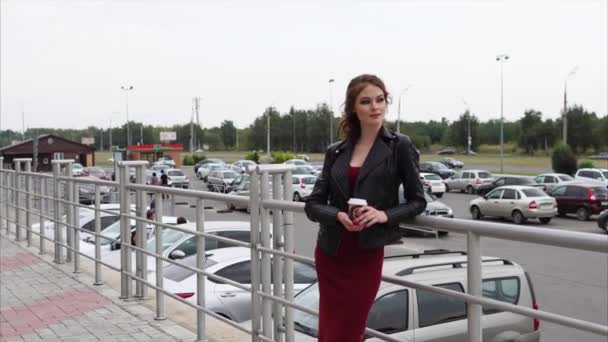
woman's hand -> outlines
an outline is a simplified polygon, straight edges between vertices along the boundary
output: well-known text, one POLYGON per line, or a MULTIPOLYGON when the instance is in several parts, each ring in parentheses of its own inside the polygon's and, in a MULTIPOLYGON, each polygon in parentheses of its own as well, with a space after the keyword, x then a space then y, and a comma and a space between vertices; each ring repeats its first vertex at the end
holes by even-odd
POLYGON ((365 227, 362 225, 358 225, 352 222, 347 213, 345 212, 339 212, 337 215, 337 219, 347 230, 352 232, 355 231, 359 231, 363 229, 365 227))
POLYGON ((356 225, 361 226, 361 229, 370 227, 375 224, 387 223, 388 219, 385 212, 376 209, 376 208, 369 206, 364 206, 355 210, 355 214, 356 218, 353 223, 356 225))

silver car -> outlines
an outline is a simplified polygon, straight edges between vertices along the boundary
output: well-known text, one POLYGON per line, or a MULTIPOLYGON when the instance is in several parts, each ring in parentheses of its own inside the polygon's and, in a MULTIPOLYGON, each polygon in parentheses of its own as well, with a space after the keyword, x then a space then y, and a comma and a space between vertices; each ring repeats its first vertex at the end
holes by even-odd
POLYGON ((224 193, 226 188, 241 174, 231 170, 213 170, 207 177, 206 185, 209 190, 212 191, 220 192, 224 193))
MULTIPOLYGON (((435 293, 382 282, 367 319, 367 327, 383 332, 400 341, 431 342, 429 341, 458 342, 467 341, 467 311, 465 302, 435 293)), ((467 256, 460 252, 444 252, 392 257, 384 260, 383 275, 396 277, 417 283, 435 286, 464 293, 467 285, 467 256)), ((483 279, 482 292, 484 297, 522 306, 532 309, 538 307, 530 278, 521 266, 511 261, 493 257, 483 257, 482 266, 483 279)), ((540 341, 540 324, 538 320, 512 313, 489 308, 483 308, 483 341, 502 342, 522 341, 533 342, 540 341)), ((294 313, 295 333, 295 341, 301 342, 317 341, 318 317, 296 309, 294 313)), ((294 302, 316 312, 319 308, 319 297, 318 284, 314 284, 298 293, 294 302)), ((370 338, 365 341, 381 341, 376 338, 370 338)))
POLYGON ((567 174, 557 173, 545 173, 539 175, 534 178, 534 181, 538 184, 542 184, 544 187, 544 191, 548 193, 552 191, 556 187, 560 185, 564 185, 566 183, 574 181, 573 177, 567 174))
POLYGON ((504 186, 495 189, 483 196, 475 199, 470 202, 469 208, 473 219, 478 220, 485 216, 511 218, 515 224, 520 224, 525 223, 528 218, 538 218, 541 223, 546 224, 550 222, 553 217, 557 215, 557 203, 556 199, 550 196, 540 189, 528 186, 504 186))
POLYGON ((476 193, 478 188, 482 185, 491 183, 493 181, 493 177, 489 171, 483 170, 463 170, 459 171, 453 176, 444 180, 444 182, 446 185, 446 193, 452 190, 456 191, 465 192, 472 194, 476 193))
MULTIPOLYGON (((205 277, 205 304, 206 308, 222 316, 237 322, 241 322, 251 319, 251 292, 230 285, 209 277, 205 277)), ((251 250, 243 247, 230 247, 209 251, 206 256, 206 261, 204 268, 207 273, 223 277, 244 285, 251 285, 251 250)), ((171 264, 164 270, 164 281, 165 289, 192 303, 196 304, 197 277, 195 272, 176 265, 171 264)), ((294 261, 294 289, 296 293, 317 281, 316 270, 310 265, 294 261)), ((196 267, 196 254, 183 259, 182 263, 191 267, 196 267)))

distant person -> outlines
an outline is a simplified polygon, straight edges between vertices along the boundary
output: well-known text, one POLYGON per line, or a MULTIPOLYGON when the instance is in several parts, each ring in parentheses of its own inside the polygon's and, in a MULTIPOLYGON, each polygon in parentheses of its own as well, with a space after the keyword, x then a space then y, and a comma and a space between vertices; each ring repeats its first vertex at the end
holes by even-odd
POLYGON ((150 185, 161 185, 161 181, 160 180, 156 174, 156 172, 153 172, 150 181, 150 185))
POLYGON ((161 182, 161 186, 168 186, 168 177, 164 170, 161 170, 161 174, 160 178, 161 182))

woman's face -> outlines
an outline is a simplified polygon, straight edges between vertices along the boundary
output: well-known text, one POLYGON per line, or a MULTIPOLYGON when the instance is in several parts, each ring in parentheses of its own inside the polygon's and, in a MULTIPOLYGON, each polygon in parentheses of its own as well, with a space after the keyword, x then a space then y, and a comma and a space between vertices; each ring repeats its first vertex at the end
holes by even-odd
POLYGON ((383 122, 387 106, 387 102, 382 89, 374 85, 369 84, 363 89, 357 97, 354 108, 362 127, 367 126, 374 127, 381 126, 383 122))

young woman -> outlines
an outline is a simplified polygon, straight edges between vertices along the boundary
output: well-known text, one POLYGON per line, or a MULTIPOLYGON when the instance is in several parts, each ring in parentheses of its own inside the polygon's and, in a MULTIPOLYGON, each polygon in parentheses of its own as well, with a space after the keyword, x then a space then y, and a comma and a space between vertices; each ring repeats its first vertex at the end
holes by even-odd
POLYGON ((358 342, 363 340, 367 316, 375 298, 380 283, 384 254, 384 246, 401 238, 398 225, 402 220, 418 215, 424 211, 426 204, 422 185, 419 180, 418 157, 415 147, 407 136, 389 131, 383 127, 384 117, 387 109, 388 93, 382 80, 373 75, 361 75, 351 80, 347 88, 344 112, 339 131, 344 140, 329 147, 326 153, 323 169, 310 196, 306 200, 305 211, 310 220, 320 223, 315 255, 320 295, 318 340, 322 342, 358 342), (353 219, 348 215, 348 202, 350 198, 366 199, 368 205, 357 209, 353 219), (398 189, 403 184, 406 204, 399 204, 398 189))

